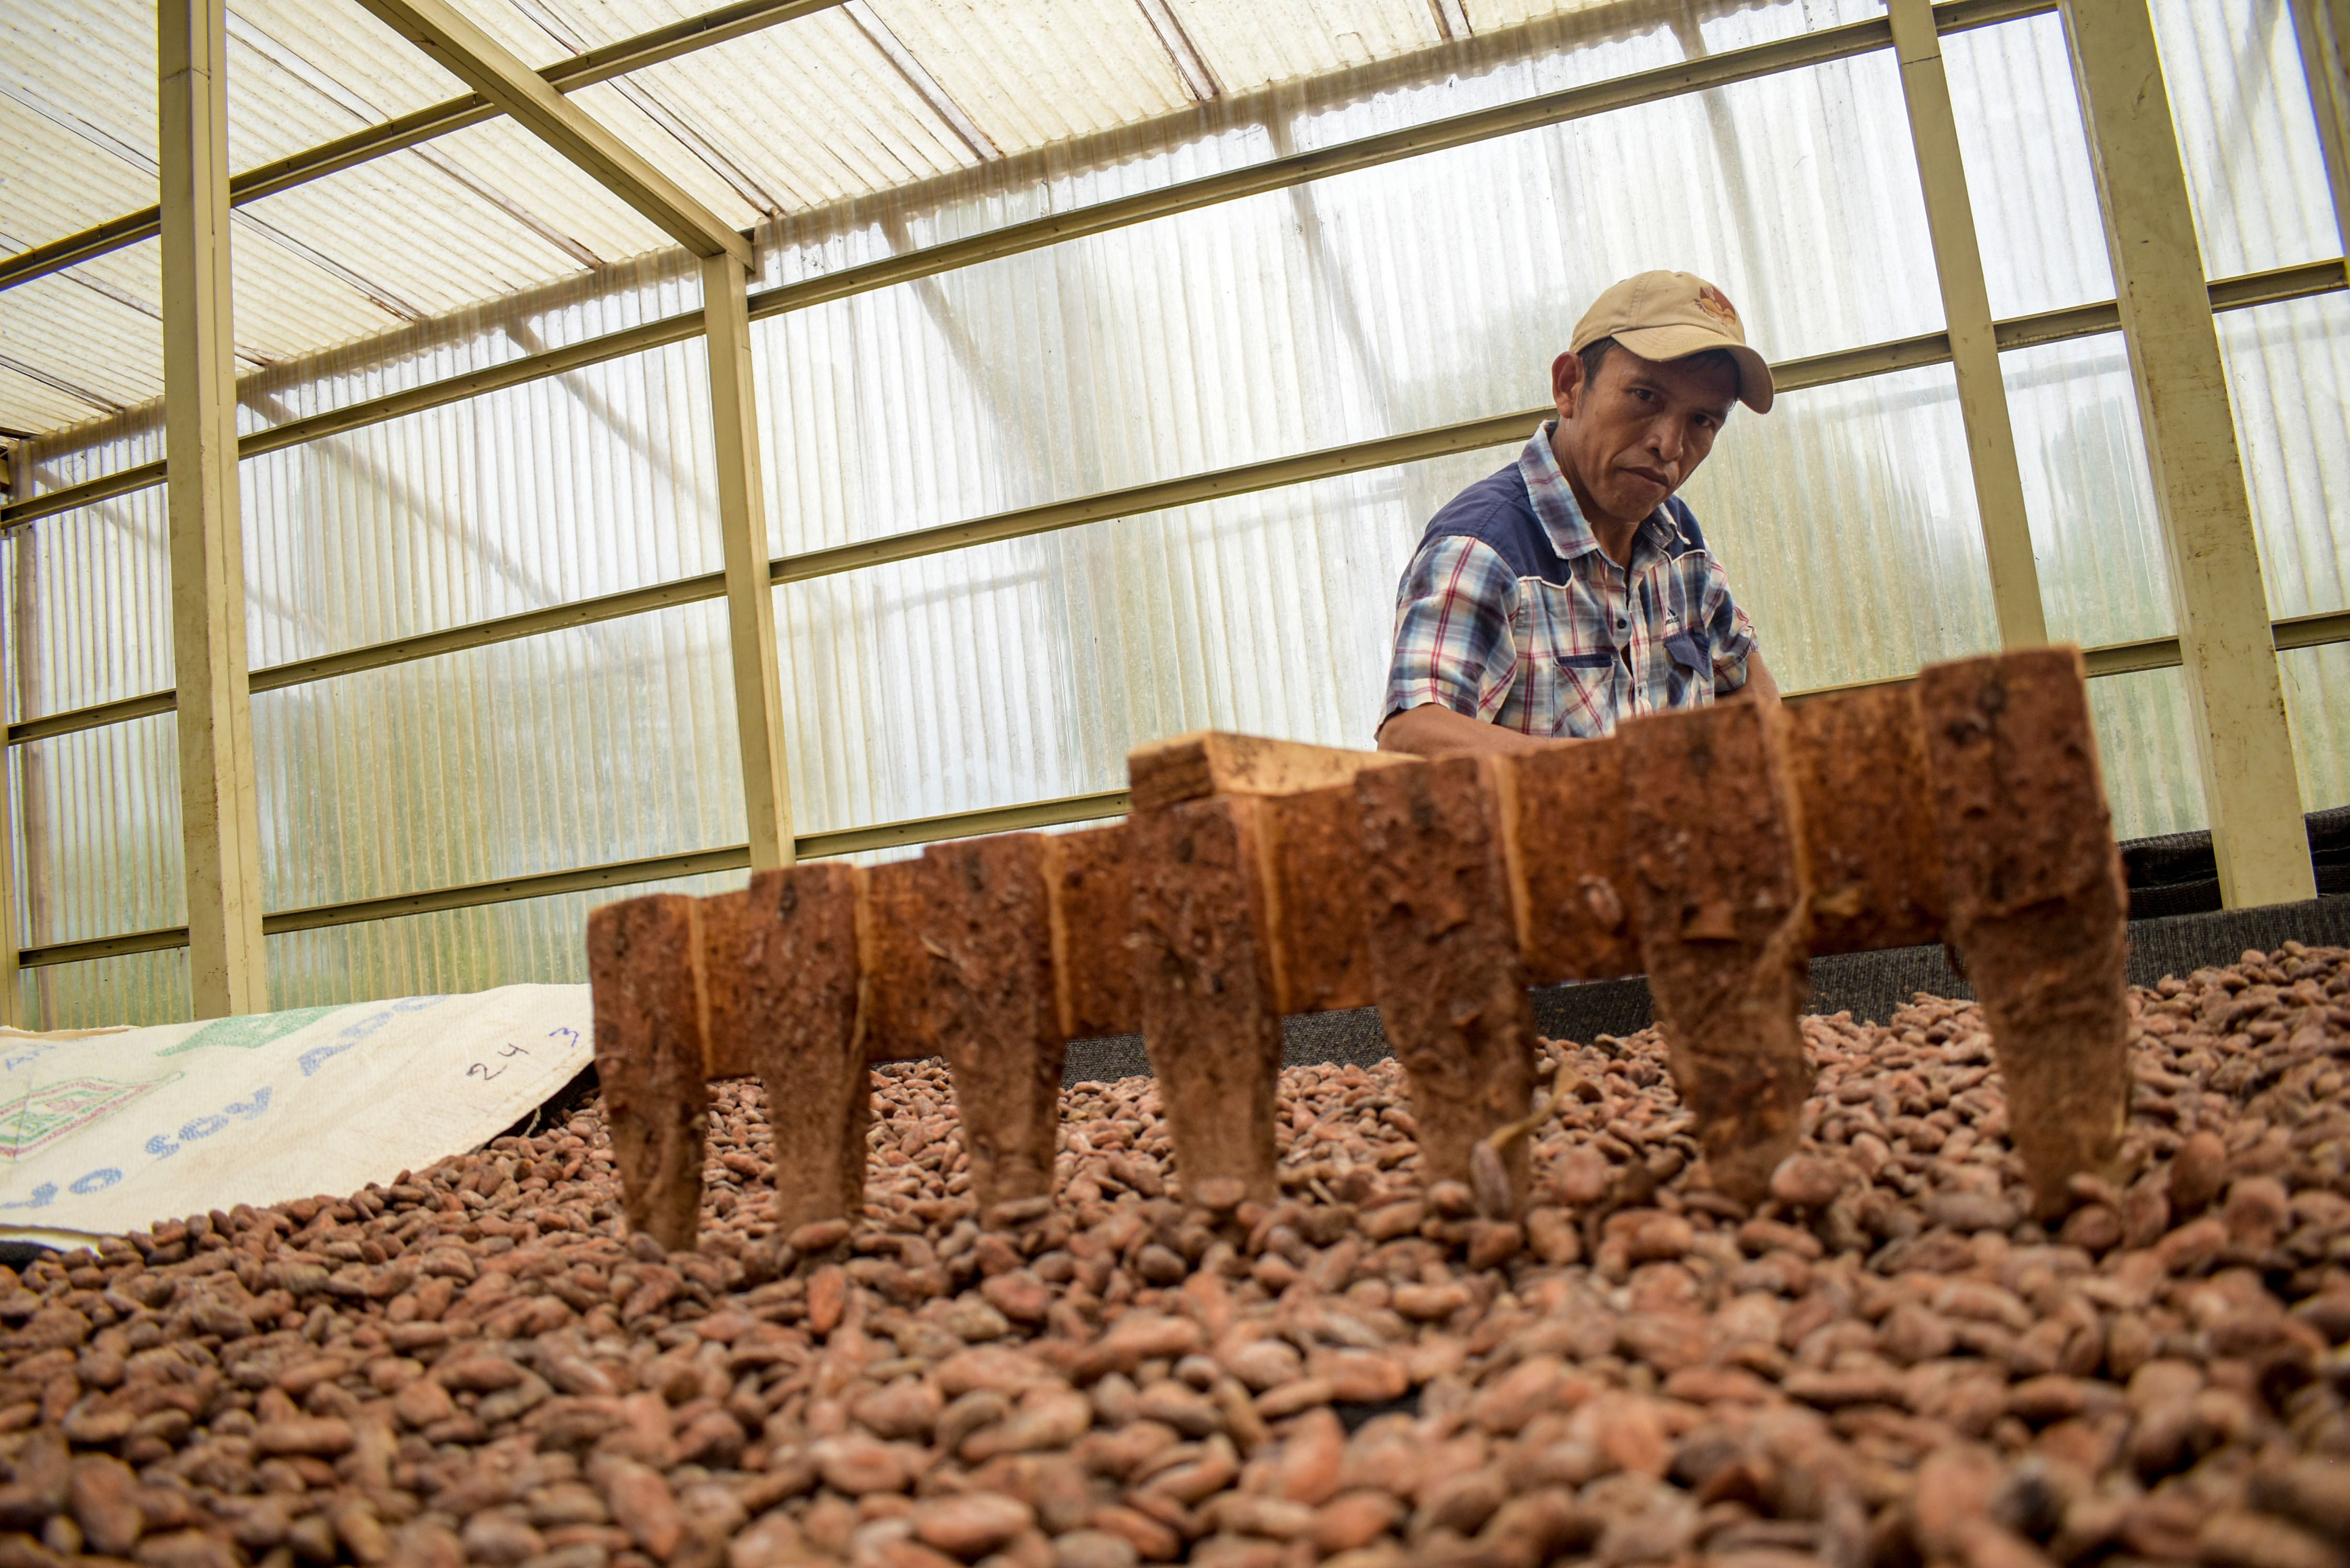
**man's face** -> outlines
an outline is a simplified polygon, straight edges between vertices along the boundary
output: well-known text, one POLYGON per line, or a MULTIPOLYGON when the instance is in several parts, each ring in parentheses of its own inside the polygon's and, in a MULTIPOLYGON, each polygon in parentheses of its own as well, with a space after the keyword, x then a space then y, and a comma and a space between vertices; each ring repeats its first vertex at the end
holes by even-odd
POLYGON ((1586 386, 1579 357, 1564 353, 1554 365, 1554 388, 1559 421, 1554 447, 1592 523, 1631 523, 1644 517, 1683 484, 1705 460, 1736 399, 1738 384, 1735 368, 1705 356, 1659 363, 1641 358, 1618 345, 1607 353, 1595 381, 1586 386))

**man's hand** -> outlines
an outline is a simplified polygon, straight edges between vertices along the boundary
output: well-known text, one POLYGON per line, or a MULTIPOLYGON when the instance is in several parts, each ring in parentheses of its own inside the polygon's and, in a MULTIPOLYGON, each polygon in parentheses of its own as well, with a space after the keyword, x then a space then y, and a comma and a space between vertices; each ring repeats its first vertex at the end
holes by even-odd
MULTIPOLYGON (((1379 750, 1430 757, 1452 755, 1524 752, 1571 742, 1573 738, 1540 738, 1475 719, 1438 703, 1428 703, 1389 715, 1376 736, 1379 750)), ((1726 700, 1752 698, 1768 707, 1782 701, 1777 684, 1758 649, 1749 653, 1747 681, 1726 700)))
POLYGON ((1467 754, 1512 753, 1542 749, 1560 743, 1488 723, 1435 702, 1390 714, 1378 732, 1378 749, 1430 757, 1467 754))
POLYGON ((1780 689, 1757 648, 1751 651, 1748 658, 1747 680, 1732 697, 1752 696, 1764 706, 1775 704, 1781 700, 1780 689))

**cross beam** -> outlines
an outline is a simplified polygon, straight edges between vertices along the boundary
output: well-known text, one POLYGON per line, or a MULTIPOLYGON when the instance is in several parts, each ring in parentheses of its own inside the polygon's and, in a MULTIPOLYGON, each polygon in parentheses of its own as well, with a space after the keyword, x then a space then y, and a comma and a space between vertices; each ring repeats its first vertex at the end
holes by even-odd
POLYGON ((359 0, 367 9, 700 257, 731 256, 747 268, 755 263, 748 242, 609 130, 564 97, 542 77, 443 0, 359 0))

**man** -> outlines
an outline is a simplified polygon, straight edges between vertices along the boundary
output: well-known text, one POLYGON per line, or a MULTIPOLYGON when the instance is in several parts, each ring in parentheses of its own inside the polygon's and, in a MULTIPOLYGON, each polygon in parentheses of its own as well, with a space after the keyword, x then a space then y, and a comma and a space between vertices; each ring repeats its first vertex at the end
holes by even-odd
POLYGON ((1381 748, 1426 755, 1524 749, 1558 738, 1604 736, 1626 715, 1697 705, 1741 692, 1777 697, 1748 620, 1679 491, 1707 457, 1735 401, 1766 413, 1774 396, 1767 362, 1746 343, 1738 315, 1718 288, 1687 273, 1656 271, 1613 285, 1592 305, 1552 369, 1557 418, 1538 430, 1516 462, 1461 493, 1432 519, 1400 583, 1388 691, 1378 740, 1381 748))

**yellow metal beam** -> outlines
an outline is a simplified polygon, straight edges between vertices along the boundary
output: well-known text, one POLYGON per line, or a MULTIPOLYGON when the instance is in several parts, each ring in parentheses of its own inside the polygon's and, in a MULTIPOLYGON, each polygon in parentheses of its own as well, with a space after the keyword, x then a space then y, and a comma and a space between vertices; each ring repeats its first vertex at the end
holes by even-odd
POLYGON ((1889 0, 1889 14, 1940 290, 1958 398, 1967 441, 1991 587, 2002 646, 2012 649, 2047 642, 2045 616, 1990 303, 1936 21, 1929 0, 1889 0))
MULTIPOLYGON (((49 805, 47 759, 39 747, 11 754, 21 833, 16 842, 22 910, 18 936, 36 942, 51 927, 52 898, 47 877, 49 805)), ((41 601, 40 544, 27 530, 0 542, 10 552, 14 569, 8 601, 10 672, 16 711, 38 711, 42 706, 42 674, 35 619, 41 601)), ((53 986, 47 976, 35 975, 24 1012, 27 1026, 47 1028, 53 986)), ((14 474, 19 485, 29 488, 31 465, 24 444, 17 445, 14 474)))
POLYGON ((2196 725, 2199 767, 2224 904, 2233 909, 2313 898, 2314 886, 2257 545, 2220 350, 2147 0, 2065 0, 2061 8, 2097 182, 2122 323, 2168 559, 2187 691, 2196 725))
POLYGON ((750 865, 754 870, 772 869, 794 862, 788 772, 782 714, 780 676, 756 409, 754 358, 745 299, 747 278, 743 266, 731 256, 713 256, 702 265, 725 589, 750 865))
MULTIPOLYGON (((19 867, 18 840, 14 806, 15 779, 9 758, 0 753, 0 1027, 23 1028, 17 949, 26 929, 19 867)), ((16 687, 15 663, 21 645, 16 604, 0 600, 0 691, 16 687)), ((12 447, 7 461, 9 491, 12 495, 30 490, 30 466, 24 444, 20 441, 12 447)))
POLYGON ((192 1011, 198 1019, 265 1010, 268 1003, 262 920, 256 794, 248 702, 231 306, 224 0, 159 0, 160 173, 166 456, 178 745, 192 1011))
POLYGON ((574 104, 446 0, 359 0, 362 5, 698 256, 730 255, 747 268, 755 262, 749 242, 607 128, 574 104))

